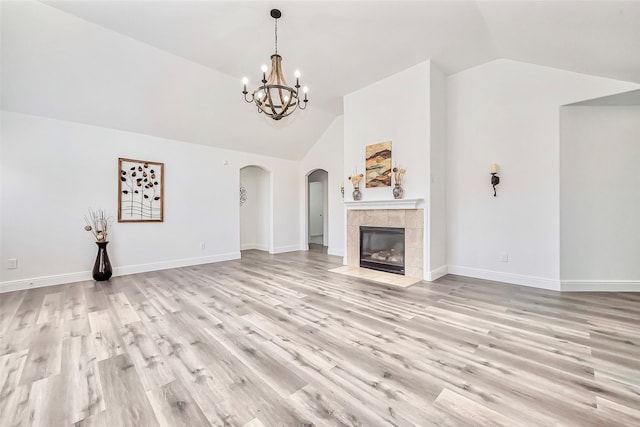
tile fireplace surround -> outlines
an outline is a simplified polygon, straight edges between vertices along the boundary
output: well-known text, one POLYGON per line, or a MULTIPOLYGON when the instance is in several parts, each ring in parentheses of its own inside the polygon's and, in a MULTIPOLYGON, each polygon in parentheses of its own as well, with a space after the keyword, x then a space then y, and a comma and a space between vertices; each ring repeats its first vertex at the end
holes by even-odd
POLYGON ((360 226, 394 227, 405 228, 405 275, 410 277, 423 278, 424 225, 424 209, 375 209, 359 210, 354 208, 347 210, 347 265, 359 267, 360 234, 359 230, 360 226))

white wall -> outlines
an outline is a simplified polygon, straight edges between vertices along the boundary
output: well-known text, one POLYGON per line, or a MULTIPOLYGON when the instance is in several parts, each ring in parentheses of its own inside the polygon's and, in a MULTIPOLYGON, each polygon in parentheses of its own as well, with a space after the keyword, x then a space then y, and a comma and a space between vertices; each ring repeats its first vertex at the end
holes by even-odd
POLYGON ((61 283, 89 279, 97 247, 84 229, 83 217, 88 207, 103 208, 117 216, 117 157, 151 160, 165 163, 165 221, 161 223, 114 223, 108 251, 117 275, 237 258, 240 250, 238 185, 240 168, 247 165, 259 165, 273 172, 273 237, 274 253, 301 249, 300 242, 302 191, 298 162, 192 144, 128 132, 3 111, 2 116, 1 153, 0 244, 0 281, 2 290, 61 283), (19 269, 6 270, 6 261, 10 258, 18 258, 19 269), (200 250, 200 242, 205 242, 206 250, 200 250))
POLYGON ((271 216, 270 173, 262 168, 254 166, 248 166, 240 169, 240 181, 247 191, 247 199, 245 203, 240 206, 240 250, 257 249, 264 251, 268 251, 272 250, 270 243, 271 229, 271 216))
MULTIPOLYGON (((340 116, 333 121, 320 138, 301 161, 300 172, 301 182, 306 186, 306 175, 316 169, 322 169, 328 172, 327 197, 327 223, 328 253, 332 255, 343 256, 345 252, 345 215, 342 197, 340 191, 340 184, 342 180, 346 180, 343 170, 344 117, 340 116)), ((300 214, 301 218, 306 218, 306 202, 301 205, 300 214)), ((303 222, 300 235, 305 236, 306 230, 303 222)), ((301 198, 305 200, 305 193, 301 194, 301 198)), ((306 244, 302 240, 301 245, 306 244)))
POLYGON ((638 88, 635 84, 590 76, 507 60, 498 60, 449 76, 447 83, 447 170, 448 252, 449 272, 469 276, 555 289, 559 289, 560 269, 560 176, 559 109, 561 105, 638 88), (499 163, 501 172, 497 198, 493 197, 490 181, 489 168, 491 163, 499 163), (508 252, 508 262, 499 262, 500 252, 508 252))
MULTIPOLYGON (((429 84, 430 62, 424 62, 345 96, 344 101, 344 172, 345 180, 356 168, 358 173, 365 173, 365 146, 386 141, 392 141, 392 161, 407 170, 404 185, 404 198, 421 198, 428 201, 430 168, 428 160, 429 126, 429 84)), ((393 199, 392 187, 366 188, 364 181, 360 185, 363 200, 378 200, 393 199)), ((345 182, 345 200, 352 200, 352 187, 349 181, 345 182)))
POLYGON ((561 110, 560 174, 561 180, 561 274, 563 290, 602 288, 612 290, 640 290, 640 106, 608 107, 566 107, 561 110))
POLYGON ((430 188, 427 219, 428 225, 428 247, 426 255, 426 280, 435 280, 447 273, 447 252, 446 248, 447 240, 446 232, 447 228, 446 183, 447 174, 446 129, 446 108, 447 102, 446 75, 431 62, 430 67, 430 151, 428 160, 430 164, 430 188))

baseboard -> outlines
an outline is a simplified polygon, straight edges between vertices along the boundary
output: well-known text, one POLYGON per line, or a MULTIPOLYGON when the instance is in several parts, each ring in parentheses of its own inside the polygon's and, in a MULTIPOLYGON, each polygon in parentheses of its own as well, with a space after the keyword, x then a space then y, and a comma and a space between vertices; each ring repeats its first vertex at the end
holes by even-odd
POLYGON ((17 280, 0 282, 0 293, 16 291, 27 289, 44 287, 77 282, 92 280, 92 275, 91 271, 87 271, 83 272, 80 272, 56 275, 44 276, 17 280))
POLYGON ((507 283, 551 290, 560 291, 560 281, 552 279, 514 274, 474 268, 449 265, 447 268, 449 274, 453 274, 470 277, 507 283))
POLYGON ((237 259, 240 259, 241 256, 239 252, 233 252, 231 253, 223 254, 192 258, 144 264, 141 264, 114 268, 114 275, 117 276, 169 269, 204 264, 213 263, 237 259))
MULTIPOLYGON (((239 252, 201 257, 160 262, 117 267, 113 268, 113 277, 120 276, 181 267, 219 262, 241 258, 239 252)), ((73 273, 38 277, 11 281, 0 282, 0 293, 65 284, 70 283, 92 280, 92 275, 91 271, 73 273)))
POLYGON ((304 247, 306 246, 305 245, 299 244, 297 245, 286 246, 278 247, 273 249, 272 254, 277 254, 296 251, 304 251, 309 249, 304 247))
POLYGON ((561 280, 561 290, 568 292, 640 292, 640 280, 561 280))
POLYGON ((329 247, 327 251, 327 254, 337 256, 344 256, 344 249, 342 248, 333 248, 329 247))
POLYGON ((268 251, 269 249, 267 245, 262 245, 255 243, 244 243, 246 244, 241 244, 241 248, 240 246, 241 251, 244 250, 255 250, 268 251))
POLYGON ((442 266, 430 271, 427 276, 426 280, 430 281, 434 281, 441 277, 445 276, 448 272, 448 265, 444 265, 442 266))

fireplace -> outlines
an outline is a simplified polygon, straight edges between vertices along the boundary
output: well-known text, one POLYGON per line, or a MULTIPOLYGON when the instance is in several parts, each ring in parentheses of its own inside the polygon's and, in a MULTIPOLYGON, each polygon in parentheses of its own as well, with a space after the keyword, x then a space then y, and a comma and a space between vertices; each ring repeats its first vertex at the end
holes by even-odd
POLYGON ((405 228, 400 228, 378 227, 360 226, 360 267, 364 267, 381 271, 405 275, 405 228))

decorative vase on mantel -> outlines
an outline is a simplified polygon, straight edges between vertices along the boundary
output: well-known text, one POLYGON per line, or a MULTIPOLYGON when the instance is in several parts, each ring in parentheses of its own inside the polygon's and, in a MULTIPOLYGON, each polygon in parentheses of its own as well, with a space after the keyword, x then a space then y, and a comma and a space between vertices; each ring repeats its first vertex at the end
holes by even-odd
POLYGON ((362 194, 359 188, 360 187, 355 187, 352 194, 353 198, 354 201, 358 201, 361 200, 362 196, 362 194))
POLYGON ((112 275, 112 267, 106 249, 108 241, 95 241, 98 246, 98 251, 92 273, 93 279, 97 281, 105 281, 110 279, 112 275))
POLYGON ((406 170, 405 168, 399 168, 396 166, 392 169, 395 186, 392 191, 394 199, 402 199, 404 194, 402 186, 403 181, 406 170))
POLYGON ((404 194, 403 188, 402 188, 401 184, 396 183, 392 191, 393 193, 394 199, 402 199, 404 194))
POLYGON ((364 177, 363 173, 358 174, 357 169, 355 174, 348 177, 348 178, 351 182, 353 186, 353 191, 352 195, 354 201, 358 201, 362 199, 362 194, 359 187, 361 182, 364 177))

